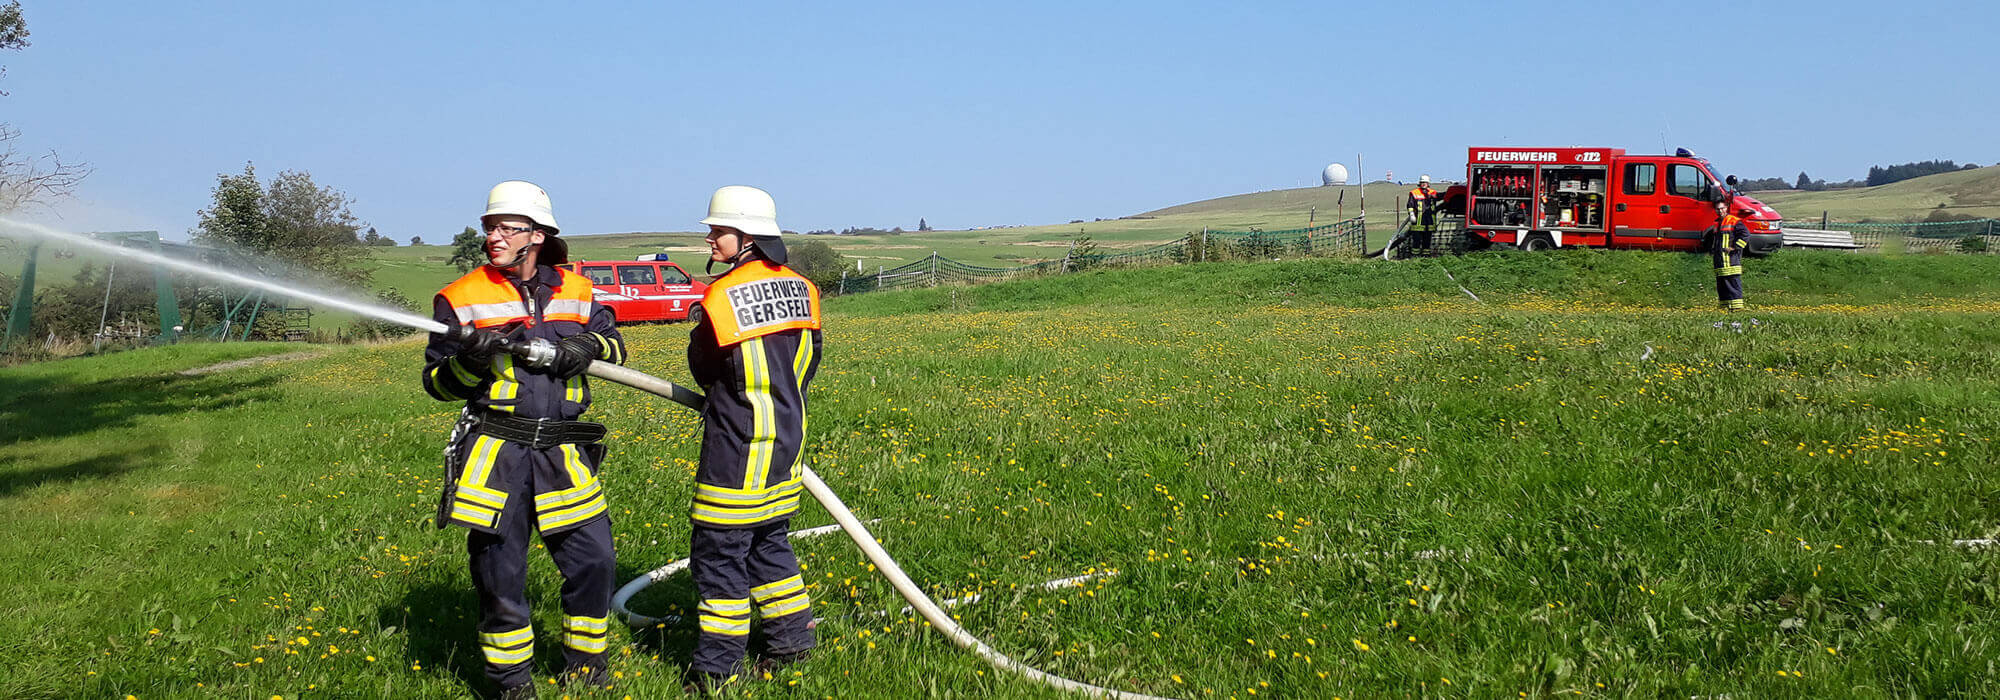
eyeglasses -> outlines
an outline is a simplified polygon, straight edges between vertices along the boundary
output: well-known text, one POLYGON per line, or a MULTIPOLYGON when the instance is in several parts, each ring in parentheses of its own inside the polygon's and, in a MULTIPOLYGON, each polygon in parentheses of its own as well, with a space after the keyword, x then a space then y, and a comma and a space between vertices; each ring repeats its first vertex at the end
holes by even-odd
POLYGON ((497 223, 486 225, 485 230, 488 233, 499 232, 508 236, 517 236, 527 234, 534 231, 534 227, 520 227, 497 223))

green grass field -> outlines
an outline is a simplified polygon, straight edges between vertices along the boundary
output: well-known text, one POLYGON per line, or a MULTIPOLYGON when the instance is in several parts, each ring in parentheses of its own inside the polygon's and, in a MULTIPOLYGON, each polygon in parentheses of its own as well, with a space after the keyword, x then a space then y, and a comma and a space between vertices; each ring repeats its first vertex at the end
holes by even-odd
MULTIPOLYGON (((1178 697, 1990 697, 1999 689, 2000 557, 1948 541, 1996 536, 2000 418, 2000 262, 1988 256, 1889 257, 1800 252, 1751 263, 1749 314, 1718 314, 1702 258, 1654 253, 1568 251, 1384 264, 1315 260, 1104 270, 1055 279, 840 298, 828 303, 827 358, 813 390, 811 462, 919 582, 943 597, 981 591, 987 600, 955 611, 974 634, 1043 669, 1098 684, 1178 697), (1060 592, 1031 590, 1039 581, 1112 570, 1119 574, 1060 592), (1485 300, 1467 299, 1441 265, 1485 300)), ((415 383, 421 347, 414 339, 192 376, 180 371, 299 345, 191 345, 0 369, 0 562, 18 573, 0 593, 0 697, 459 697, 482 690, 462 533, 431 530, 440 447, 457 407, 429 400, 415 383)), ((907 616, 868 617, 901 604, 842 537, 798 542, 821 625, 821 653, 786 676, 743 683, 729 697, 1058 697, 983 666, 907 616)), ((624 580, 685 554, 696 421, 678 406, 600 383, 595 417, 612 426, 607 479, 624 580)), ((615 689, 572 697, 674 697, 692 638, 685 629, 614 630, 615 689)), ((635 367, 684 382, 685 325, 629 328, 635 367)), ((541 678, 560 665, 553 565, 531 550, 541 678)), ((684 576, 658 584, 633 604, 644 613, 685 611, 693 596, 684 576)), ((829 522, 809 504, 796 526, 829 522)))

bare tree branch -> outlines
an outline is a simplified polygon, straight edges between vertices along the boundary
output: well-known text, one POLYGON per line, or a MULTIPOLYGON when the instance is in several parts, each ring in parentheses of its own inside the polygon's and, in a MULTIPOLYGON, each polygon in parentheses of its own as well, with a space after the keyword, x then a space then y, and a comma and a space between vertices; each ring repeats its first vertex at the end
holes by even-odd
POLYGON ((21 153, 14 145, 21 132, 8 125, 0 123, 0 213, 9 213, 32 206, 45 206, 55 200, 73 195, 75 189, 93 170, 87 163, 67 162, 52 150, 40 156, 29 156, 21 153))

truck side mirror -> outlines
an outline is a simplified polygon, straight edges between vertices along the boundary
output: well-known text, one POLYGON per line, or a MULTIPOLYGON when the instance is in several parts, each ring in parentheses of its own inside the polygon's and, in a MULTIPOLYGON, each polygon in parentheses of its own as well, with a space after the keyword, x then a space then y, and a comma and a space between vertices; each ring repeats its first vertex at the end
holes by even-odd
POLYGON ((1738 177, 1732 174, 1726 177, 1725 182, 1727 185, 1733 188, 1739 185, 1738 177))

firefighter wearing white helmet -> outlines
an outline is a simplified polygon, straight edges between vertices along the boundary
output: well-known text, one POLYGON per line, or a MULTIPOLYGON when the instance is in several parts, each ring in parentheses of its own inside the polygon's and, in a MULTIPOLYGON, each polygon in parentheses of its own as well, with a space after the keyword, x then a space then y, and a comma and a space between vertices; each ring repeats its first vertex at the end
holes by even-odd
POLYGON ((1408 212, 1406 229, 1414 249, 1429 251, 1432 245, 1432 235, 1437 225, 1437 218, 1441 212, 1443 195, 1431 189, 1431 179, 1429 174, 1420 176, 1417 188, 1409 192, 1406 207, 1408 212))
POLYGON ((691 332, 688 359, 693 380, 706 392, 703 435, 692 506, 691 568, 698 595, 699 636, 687 682, 689 690, 711 689, 748 670, 768 672, 805 655, 815 644, 807 593, 786 534, 803 486, 798 464, 805 438, 807 390, 819 364, 822 339, 819 292, 813 283, 784 265, 786 255, 772 197, 756 187, 726 186, 713 193, 705 223, 712 261, 729 267, 709 288, 702 303, 707 313, 691 332), (744 667, 753 610, 763 621, 764 637, 753 668, 744 667))
POLYGON ((615 581, 614 554, 606 500, 598 474, 604 455, 604 425, 579 420, 592 401, 584 371, 593 360, 623 364, 625 348, 610 311, 595 303, 589 279, 553 266, 567 260, 548 194, 529 182, 507 181, 492 188, 482 217, 488 263, 446 286, 434 299, 434 319, 456 330, 430 336, 422 382, 428 394, 441 401, 465 401, 465 408, 446 448, 448 475, 435 522, 466 528, 471 572, 480 607, 478 638, 487 677, 500 686, 504 698, 533 698, 536 690, 530 674, 534 639, 526 590, 526 554, 537 531, 562 576, 564 681, 602 688, 610 683, 606 660, 609 604, 615 581), (547 364, 530 364, 503 351, 506 340, 545 340, 558 348, 547 364))

